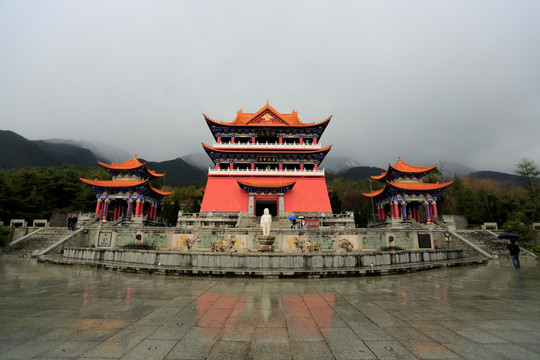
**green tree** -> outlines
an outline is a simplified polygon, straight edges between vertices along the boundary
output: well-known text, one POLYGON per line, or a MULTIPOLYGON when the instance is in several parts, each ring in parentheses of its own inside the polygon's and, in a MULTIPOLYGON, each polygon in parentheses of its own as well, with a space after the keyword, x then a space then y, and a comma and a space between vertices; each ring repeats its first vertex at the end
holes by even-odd
POLYGON ((540 172, 537 165, 532 159, 522 158, 520 162, 514 166, 517 168, 514 172, 524 183, 526 187, 530 197, 530 199, 533 204, 536 203, 536 198, 538 183, 540 172))
POLYGON ((4 226, 0 224, 0 247, 4 247, 8 245, 9 244, 10 236, 10 229, 8 226, 4 226))

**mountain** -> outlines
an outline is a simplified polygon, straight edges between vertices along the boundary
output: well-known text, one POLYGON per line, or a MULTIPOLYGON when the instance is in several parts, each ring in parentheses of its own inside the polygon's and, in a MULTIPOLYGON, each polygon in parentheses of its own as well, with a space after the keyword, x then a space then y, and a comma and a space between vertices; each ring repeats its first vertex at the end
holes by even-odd
POLYGON ((201 151, 195 152, 182 156, 181 159, 192 166, 198 168, 207 172, 208 168, 210 167, 214 167, 213 163, 207 154, 202 149, 201 151))
POLYGON ((44 142, 56 144, 69 144, 88 149, 93 153, 98 160, 107 163, 120 163, 132 157, 133 155, 123 150, 119 149, 104 142, 99 140, 94 140, 90 141, 84 140, 60 139, 45 139, 44 142))
POLYGON ((500 181, 507 181, 513 183, 519 183, 519 177, 516 175, 504 173, 493 171, 477 171, 469 174, 468 177, 472 178, 481 179, 490 179, 500 181))
MULTIPOLYGON (((437 165, 439 171, 444 179, 450 180, 456 175, 460 177, 468 175, 476 171, 476 170, 466 165, 460 163, 440 160, 437 165)), ((426 164, 426 166, 433 165, 431 164, 426 164)))
POLYGON ((355 181, 361 179, 365 179, 370 176, 379 175, 387 170, 376 167, 362 166, 357 166, 348 169, 343 172, 339 173, 339 176, 355 181))
POLYGON ((53 166, 57 166, 65 164, 92 165, 96 165, 96 158, 90 150, 75 145, 60 143, 49 143, 41 140, 33 141, 27 139, 11 131, 0 130, 0 169, 6 169, 30 167, 53 166))
POLYGON ((164 173, 166 174, 162 181, 164 185, 175 186, 180 186, 195 185, 199 183, 203 183, 207 175, 207 171, 202 170, 189 164, 181 158, 175 158, 177 159, 160 162, 148 162, 148 168, 159 173, 164 173))
POLYGON ((351 168, 361 166, 359 162, 348 157, 335 154, 330 152, 325 158, 321 166, 329 173, 336 174, 338 175, 342 173, 351 168))

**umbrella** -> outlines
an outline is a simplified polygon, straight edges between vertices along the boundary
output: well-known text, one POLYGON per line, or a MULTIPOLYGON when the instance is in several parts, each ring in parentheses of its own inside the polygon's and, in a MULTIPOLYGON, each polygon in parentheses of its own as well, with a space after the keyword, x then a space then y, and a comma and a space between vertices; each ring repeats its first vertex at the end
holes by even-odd
POLYGON ((291 216, 287 219, 291 220, 295 220, 296 218, 296 216, 291 216))
POLYGON ((512 233, 503 233, 498 236, 499 239, 519 239, 519 235, 512 233))

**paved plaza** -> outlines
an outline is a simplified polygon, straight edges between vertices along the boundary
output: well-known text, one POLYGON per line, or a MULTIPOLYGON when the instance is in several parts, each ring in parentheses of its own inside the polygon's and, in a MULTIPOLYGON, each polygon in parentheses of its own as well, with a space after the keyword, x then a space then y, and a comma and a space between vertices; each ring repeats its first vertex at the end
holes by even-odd
POLYGON ((2 258, 0 264, 0 359, 330 359, 540 359, 540 265, 535 261, 524 262, 520 271, 514 270, 509 260, 493 261, 485 265, 445 268, 422 272, 388 276, 311 279, 276 279, 185 277, 125 273, 82 267, 43 264, 31 259, 14 259, 2 258))

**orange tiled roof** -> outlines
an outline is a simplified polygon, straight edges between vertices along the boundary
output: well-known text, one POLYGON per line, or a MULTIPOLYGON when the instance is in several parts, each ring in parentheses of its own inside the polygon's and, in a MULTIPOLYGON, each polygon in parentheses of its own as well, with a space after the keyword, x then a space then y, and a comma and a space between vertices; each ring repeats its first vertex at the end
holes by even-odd
POLYGON ((415 191, 420 191, 441 190, 451 185, 454 182, 453 181, 442 183, 433 183, 411 182, 386 182, 386 183, 383 189, 378 190, 368 193, 363 193, 364 196, 369 197, 376 197, 386 191, 389 187, 398 188, 396 189, 415 191))
POLYGON ((208 150, 217 152, 226 153, 300 153, 304 154, 319 153, 329 151, 333 145, 329 145, 323 148, 314 150, 308 149, 299 149, 293 150, 285 148, 281 149, 241 149, 237 148, 223 149, 216 148, 208 145, 202 142, 203 147, 208 150))
POLYGON ((169 192, 157 189, 150 186, 150 189, 154 192, 158 194, 163 196, 167 196, 173 194, 173 192, 169 192))
POLYGON ((276 188, 287 187, 295 184, 296 180, 289 181, 283 182, 257 182, 253 180, 249 181, 242 180, 238 179, 236 179, 238 183, 243 185, 246 186, 252 187, 267 188, 276 188))
POLYGON ((389 165, 388 170, 380 175, 376 176, 371 176, 372 179, 377 180, 383 180, 390 172, 407 173, 419 173, 428 172, 436 168, 438 165, 428 166, 430 167, 414 166, 409 164, 403 161, 400 155, 395 165, 389 165))
POLYGON ((127 161, 121 163, 115 164, 114 163, 108 164, 98 161, 98 164, 102 166, 107 169, 118 170, 132 170, 142 168, 150 175, 154 177, 162 177, 166 174, 157 173, 147 168, 147 162, 141 163, 137 158, 137 154, 135 154, 133 158, 127 161))
MULTIPOLYGON (((135 187, 147 184, 149 180, 147 179, 139 181, 130 181, 108 180, 91 180, 80 178, 81 181, 92 186, 111 188, 135 187)), ((165 196, 173 194, 173 192, 169 192, 160 190, 149 186, 152 191, 159 195, 165 196)))
POLYGON ((110 180, 89 180, 82 178, 80 178, 81 181, 85 183, 93 186, 104 187, 134 187, 142 185, 148 182, 148 179, 137 181, 110 180))
POLYGON ((287 126, 306 127, 325 123, 329 121, 332 116, 320 122, 304 123, 298 118, 298 113, 295 109, 289 114, 284 114, 280 113, 267 103, 267 104, 255 113, 244 113, 242 110, 238 110, 236 118, 233 122, 218 122, 203 114, 206 120, 220 125, 241 126, 247 125, 268 127, 279 126, 287 126))

